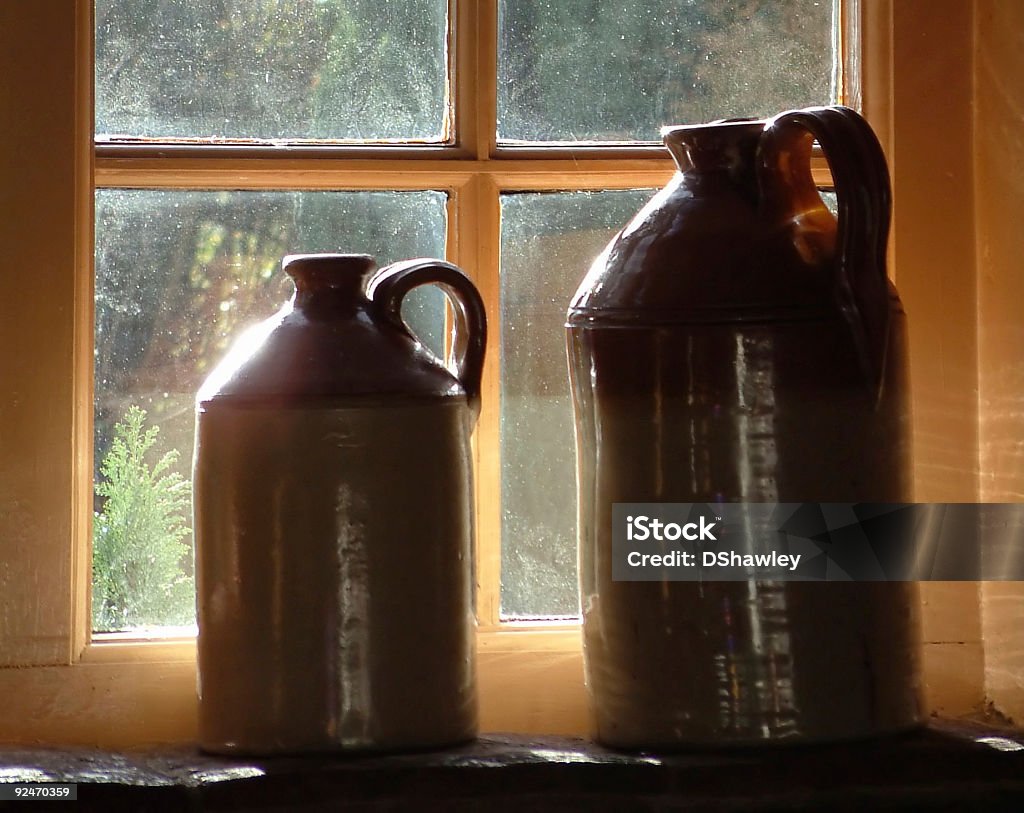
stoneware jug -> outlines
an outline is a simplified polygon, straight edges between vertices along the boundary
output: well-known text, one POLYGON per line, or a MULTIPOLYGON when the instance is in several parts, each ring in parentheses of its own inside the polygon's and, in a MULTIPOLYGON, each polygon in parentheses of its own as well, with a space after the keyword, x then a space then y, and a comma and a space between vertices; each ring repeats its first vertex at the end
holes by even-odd
POLYGON ((628 748, 844 739, 908 729, 921 723, 917 592, 909 583, 768 582, 616 582, 611 575, 611 507, 618 502, 901 502, 911 500, 911 465, 904 312, 884 267, 890 208, 889 178, 882 150, 865 120, 846 107, 788 111, 766 122, 745 120, 664 129, 663 136, 679 171, 594 262, 571 304, 566 325, 577 434, 580 572, 586 675, 599 741, 628 748), (838 202, 838 219, 826 208, 812 180, 810 160, 815 138, 830 163, 838 202))
POLYGON ((194 486, 198 602, 199 726, 201 747, 210 752, 260 754, 342 750, 386 750, 440 746, 473 739, 477 729, 472 555, 473 533, 470 433, 478 414, 486 329, 483 305, 474 285, 454 266, 437 260, 412 260, 377 270, 373 258, 361 255, 293 255, 283 262, 296 287, 292 300, 278 313, 246 334, 210 376, 198 394, 194 486), (455 316, 447 367, 426 350, 401 318, 401 301, 412 288, 435 283, 447 293, 455 316))

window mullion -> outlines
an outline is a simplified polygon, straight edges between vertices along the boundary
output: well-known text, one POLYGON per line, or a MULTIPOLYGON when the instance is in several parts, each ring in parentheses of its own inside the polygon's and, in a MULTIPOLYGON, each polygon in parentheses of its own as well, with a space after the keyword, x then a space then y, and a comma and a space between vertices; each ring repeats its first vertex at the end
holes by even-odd
POLYGON ((460 185, 472 175, 472 167, 457 161, 412 161, 397 159, 304 159, 220 158, 212 156, 204 158, 97 159, 96 187, 145 188, 288 190, 375 189, 398 190, 439 189, 460 185))
POLYGON ((482 383, 482 408, 474 436, 477 541, 476 552, 477 614, 482 629, 497 627, 500 620, 500 531, 501 527, 499 435, 500 399, 500 355, 497 351, 500 332, 499 240, 500 218, 498 187, 490 176, 478 173, 466 184, 453 190, 451 199, 449 259, 459 265, 475 282, 485 303, 489 329, 488 348, 482 383))
POLYGON ((496 130, 497 66, 497 0, 450 0, 450 14, 454 14, 454 32, 455 54, 452 85, 455 95, 456 142, 466 153, 482 160, 488 158, 494 151, 496 130))
POLYGON ((564 157, 552 159, 448 160, 349 159, 165 158, 123 159, 97 158, 96 187, 243 189, 379 189, 397 190, 442 189, 460 186, 481 175, 493 176, 502 188, 535 190, 621 188, 661 185, 671 176, 674 166, 666 154, 644 159, 584 159, 564 157))

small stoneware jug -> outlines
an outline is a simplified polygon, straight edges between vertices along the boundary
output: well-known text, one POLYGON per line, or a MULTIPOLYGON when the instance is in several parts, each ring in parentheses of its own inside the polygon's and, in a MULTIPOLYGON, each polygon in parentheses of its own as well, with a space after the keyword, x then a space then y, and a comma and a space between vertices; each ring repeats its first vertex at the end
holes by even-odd
POLYGON ((665 129, 662 135, 679 171, 593 263, 569 308, 567 328, 577 434, 580 570, 586 675, 600 742, 631 748, 843 739, 903 730, 921 724, 917 592, 906 583, 617 581, 612 578, 612 508, 615 503, 905 502, 913 499, 904 312, 884 268, 890 209, 889 178, 882 150, 866 121, 846 107, 789 111, 767 121, 740 120, 665 129), (832 168, 839 219, 828 210, 812 180, 810 160, 816 138, 832 168))
POLYGON ((373 258, 361 255, 297 255, 284 258, 284 269, 295 282, 295 296, 279 313, 246 334, 210 376, 198 393, 194 488, 198 602, 199 726, 201 748, 211 752, 257 754, 408 749, 448 745, 474 738, 477 728, 472 552, 473 524, 470 435, 478 414, 486 329, 483 304, 473 284, 455 266, 436 260, 412 260, 377 270, 373 258), (412 288, 437 284, 448 294, 454 316, 447 366, 426 350, 401 317, 402 300, 412 288))

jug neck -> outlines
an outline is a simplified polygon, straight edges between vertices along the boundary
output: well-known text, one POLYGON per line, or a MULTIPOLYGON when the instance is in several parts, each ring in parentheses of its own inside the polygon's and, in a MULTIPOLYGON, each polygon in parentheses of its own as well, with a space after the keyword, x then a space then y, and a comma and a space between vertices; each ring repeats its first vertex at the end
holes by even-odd
POLYGON ((293 279, 296 288, 292 303, 294 308, 311 318, 327 318, 338 315, 351 313, 366 306, 368 302, 365 291, 366 283, 376 270, 375 260, 372 256, 353 254, 320 254, 316 255, 289 255, 283 262, 284 271, 293 279))
POLYGON ((744 176, 753 171, 758 143, 765 126, 765 120, 728 120, 706 124, 662 128, 662 137, 680 172, 700 172, 725 171, 734 176, 744 176))

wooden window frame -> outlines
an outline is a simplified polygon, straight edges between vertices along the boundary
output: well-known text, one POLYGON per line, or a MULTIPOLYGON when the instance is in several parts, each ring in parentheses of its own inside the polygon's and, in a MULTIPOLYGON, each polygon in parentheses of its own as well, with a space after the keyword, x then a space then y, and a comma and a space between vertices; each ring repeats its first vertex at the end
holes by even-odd
MULTIPOLYGON (((91 0, 33 0, 16 10, 0 6, 0 71, 12 78, 0 99, 5 109, 20 109, 26 132, 0 132, 0 147, 31 162, 31 171, 16 167, 0 225, 0 242, 11 248, 1 285, 6 317, 0 325, 1 346, 18 350, 0 357, 0 376, 17 384, 0 399, 0 590, 0 695, 18 699, 16 713, 0 712, 0 740, 115 746, 195 741, 195 642, 91 636, 89 606, 92 413, 93 192, 98 187, 241 189, 436 189, 448 192, 448 257, 475 278, 494 324, 499 320, 498 260, 501 192, 661 187, 674 171, 670 160, 656 147, 533 148, 500 146, 495 142, 496 0, 452 0, 456 143, 449 146, 296 147, 244 147, 220 148, 213 158, 195 146, 105 145, 92 149, 92 82, 93 28, 91 0), (46 52, 45 67, 32 58, 46 52)), ((482 728, 533 733, 586 733, 587 717, 578 625, 555 622, 502 623, 499 618, 500 562, 499 382, 498 353, 491 349, 484 377, 483 410, 475 442, 477 468, 479 659, 482 728)), ((844 2, 844 29, 862 32, 845 43, 846 61, 858 74, 845 80, 863 90, 863 107, 891 150, 903 106, 893 79, 893 65, 903 57, 896 38, 925 18, 925 0, 911 0, 898 15, 887 0, 860 3, 844 2)), ((933 622, 937 646, 926 647, 931 707, 955 711, 980 699, 980 636, 970 631, 953 640, 943 631, 965 623, 961 616, 933 622), (970 661, 966 688, 947 677, 970 661)), ((952 586, 958 602, 976 614, 976 596, 952 586)), ((827 165, 818 157, 814 170, 819 183, 828 183, 827 165)), ((916 107, 907 101, 908 129, 916 122, 916 107)), ((930 594, 946 598, 941 585, 930 594)))

